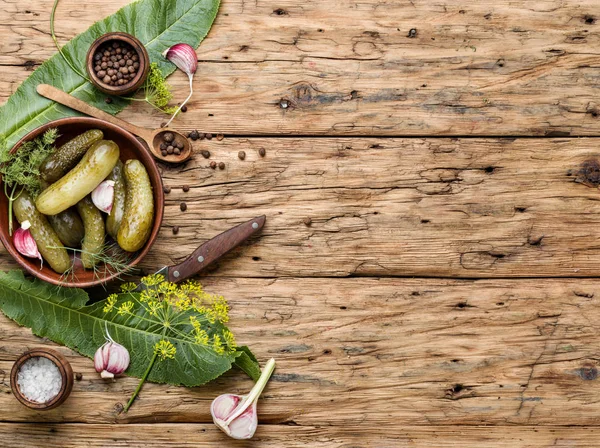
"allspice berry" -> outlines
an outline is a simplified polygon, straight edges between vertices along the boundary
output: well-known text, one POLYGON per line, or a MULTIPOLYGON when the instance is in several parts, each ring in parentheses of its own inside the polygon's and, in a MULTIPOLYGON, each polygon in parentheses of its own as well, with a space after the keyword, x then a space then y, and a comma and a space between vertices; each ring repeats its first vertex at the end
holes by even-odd
POLYGON ((175 236, 176 235, 179 233, 179 226, 175 226, 172 228, 172 232, 175 236))
POLYGON ((238 158, 241 160, 245 160, 246 156, 246 153, 243 151, 239 151, 238 154, 238 158))
POLYGON ((224 170, 226 166, 224 162, 220 162, 219 164, 219 168, 220 170, 224 170))
POLYGON ((202 150, 201 153, 204 158, 208 159, 210 157, 211 153, 207 150, 202 150))
POLYGON ((180 210, 183 212, 187 210, 187 204, 184 202, 183 201, 180 205, 180 210))
POLYGON ((259 154, 262 158, 263 157, 266 155, 266 151, 265 148, 261 147, 259 150, 259 154))
POLYGON ((210 164, 210 168, 214 169, 212 170, 216 169, 217 165, 218 164, 214 161, 211 161, 210 164))
POLYGON ((188 192, 190 189, 189 185, 184 185, 182 188, 182 189, 184 192, 188 192))

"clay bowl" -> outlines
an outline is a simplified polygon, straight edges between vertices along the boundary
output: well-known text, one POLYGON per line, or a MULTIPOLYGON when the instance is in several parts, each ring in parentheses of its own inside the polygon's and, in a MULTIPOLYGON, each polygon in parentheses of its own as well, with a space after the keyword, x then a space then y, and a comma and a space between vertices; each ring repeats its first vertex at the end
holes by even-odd
MULTIPOLYGON (((90 129, 98 129, 103 131, 105 139, 114 141, 120 147, 120 157, 123 162, 130 159, 138 159, 145 165, 153 188, 155 214, 153 226, 149 240, 141 250, 131 256, 130 266, 136 266, 148 252, 157 237, 162 222, 164 205, 164 195, 161 177, 153 158, 149 151, 132 134, 117 126, 99 119, 84 117, 74 117, 57 120, 46 124, 32 131, 20 140, 10 152, 18 151, 22 143, 36 138, 51 128, 58 128, 60 136, 55 145, 59 146, 74 137, 90 129)), ((79 263, 75 263, 74 271, 71 275, 63 276, 53 271, 46 262, 41 269, 39 260, 24 257, 15 248, 8 231, 8 200, 4 193, 0 193, 0 239, 8 251, 21 267, 34 276, 49 283, 66 287, 76 287, 85 288, 103 284, 118 276, 117 272, 100 265, 96 272, 84 269, 79 263)), ((20 226, 14 218, 14 230, 20 226)), ((0 178, 0 192, 4 191, 3 186, 0 178)))
POLYGON ((132 35, 120 32, 112 32, 103 35, 94 41, 87 53, 86 62, 87 71, 91 81, 98 89, 105 93, 113 95, 128 95, 138 90, 146 80, 150 69, 150 62, 148 53, 143 44, 136 38, 132 35), (95 63, 94 56, 98 49, 105 43, 111 43, 117 41, 127 44, 132 47, 137 54, 139 59, 140 66, 135 77, 127 83, 121 86, 113 86, 106 84, 99 78, 94 70, 95 63))
POLYGON ((47 410, 52 409, 60 405, 67 399, 71 392, 73 387, 73 371, 71 366, 67 359, 57 351, 47 348, 38 348, 26 352, 18 358, 12 368, 10 376, 10 383, 12 392, 19 402, 32 409, 39 410, 47 410), (22 365, 28 360, 37 357, 43 357, 48 359, 57 366, 62 378, 62 383, 61 388, 57 395, 48 402, 40 403, 32 401, 25 397, 21 392, 18 383, 17 375, 22 365))

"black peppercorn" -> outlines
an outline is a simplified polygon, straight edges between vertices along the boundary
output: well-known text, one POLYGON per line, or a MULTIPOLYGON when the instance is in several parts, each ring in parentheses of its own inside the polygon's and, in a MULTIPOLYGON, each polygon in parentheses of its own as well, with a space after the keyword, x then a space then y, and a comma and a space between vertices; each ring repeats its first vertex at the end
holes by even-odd
POLYGON ((190 189, 191 188, 187 185, 184 185, 182 188, 182 189, 184 192, 188 192, 190 189))
POLYGON ((187 210, 187 204, 184 202, 183 201, 180 205, 180 210, 183 212, 187 210))
POLYGON ((185 105, 181 107, 181 112, 186 113, 188 109, 187 106, 185 106, 185 105))
POLYGON ((193 130, 195 131, 190 132, 188 136, 188 137, 194 141, 198 140, 200 136, 197 130, 193 130))
POLYGON ((81 381, 83 378, 83 374, 79 372, 78 371, 75 375, 75 379, 78 381, 81 381))

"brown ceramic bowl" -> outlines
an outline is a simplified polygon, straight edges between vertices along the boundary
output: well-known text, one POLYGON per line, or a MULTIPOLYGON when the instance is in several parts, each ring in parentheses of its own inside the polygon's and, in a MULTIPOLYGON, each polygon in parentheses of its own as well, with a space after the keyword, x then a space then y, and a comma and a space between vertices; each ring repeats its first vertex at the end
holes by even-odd
POLYGON ((69 362, 63 355, 56 351, 48 348, 38 348, 26 352, 18 358, 12 368, 10 376, 10 383, 12 392, 19 402, 32 409, 39 410, 48 410, 56 407, 63 403, 68 397, 72 390, 74 381, 72 368, 69 362), (57 395, 49 401, 42 403, 31 401, 24 396, 19 388, 17 375, 22 365, 28 360, 37 357, 43 357, 48 359, 54 363, 58 368, 62 378, 62 383, 61 388, 57 395))
POLYGON ((138 90, 146 80, 150 69, 150 62, 148 53, 143 44, 136 38, 132 35, 126 33, 116 32, 112 32, 103 35, 94 42, 88 51, 86 59, 86 68, 91 81, 98 89, 105 93, 113 95, 128 95, 138 90), (94 70, 95 63, 94 56, 100 46, 106 43, 115 41, 119 41, 127 44, 135 50, 139 58, 140 67, 135 77, 126 84, 119 86, 113 86, 106 84, 99 78, 94 70))
MULTIPOLYGON (((51 128, 58 128, 60 137, 57 141, 57 146, 90 129, 98 129, 104 131, 104 138, 116 142, 120 149, 120 157, 123 162, 130 159, 138 159, 145 165, 153 188, 155 215, 151 234, 145 246, 138 252, 132 255, 129 265, 134 267, 147 253, 157 237, 163 219, 164 197, 161 176, 151 154, 134 136, 122 128, 99 119, 84 117, 73 117, 58 120, 48 123, 32 131, 20 140, 10 152, 18 151, 22 143, 36 138, 51 128)), ((23 257, 15 248, 8 231, 8 200, 5 194, 0 193, 0 239, 10 254, 27 272, 40 279, 55 285, 84 288, 102 284, 118 276, 118 272, 99 266, 97 272, 86 270, 79 264, 75 264, 74 273, 66 277, 54 272, 45 262, 40 270, 40 260, 23 257)), ((15 218, 14 223, 15 230, 19 225, 15 218)), ((3 191, 3 186, 0 178, 0 191, 3 191)))

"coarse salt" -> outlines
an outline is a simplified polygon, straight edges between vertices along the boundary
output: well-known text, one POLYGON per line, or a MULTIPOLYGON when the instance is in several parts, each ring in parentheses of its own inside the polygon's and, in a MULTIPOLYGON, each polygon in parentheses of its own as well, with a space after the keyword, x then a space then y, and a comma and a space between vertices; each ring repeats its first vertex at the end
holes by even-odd
POLYGON ((17 381, 20 391, 25 398, 33 402, 40 403, 45 403, 57 396, 60 391, 62 384, 62 378, 59 370, 56 364, 50 360, 44 357, 33 357, 24 362, 20 368, 17 375, 17 381))

